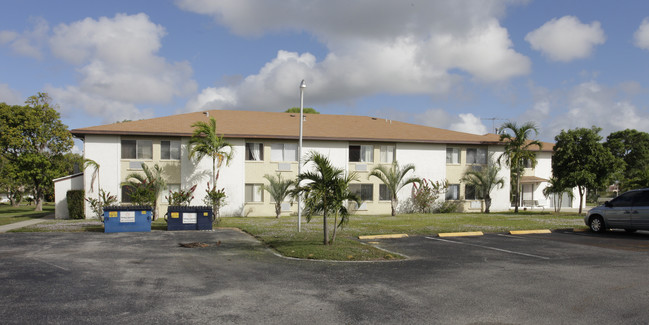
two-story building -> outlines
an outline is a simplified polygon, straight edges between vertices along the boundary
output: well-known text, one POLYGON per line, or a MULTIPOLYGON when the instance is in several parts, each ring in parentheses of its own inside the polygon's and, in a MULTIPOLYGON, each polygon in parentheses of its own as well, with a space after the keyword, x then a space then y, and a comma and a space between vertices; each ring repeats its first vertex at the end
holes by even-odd
MULTIPOLYGON (((84 156, 100 164, 99 175, 104 190, 117 195, 120 202, 127 203, 129 198, 122 185, 128 174, 140 171, 142 162, 150 166, 157 164, 163 168, 169 190, 185 189, 198 185, 192 205, 202 205, 212 168, 211 159, 206 159, 196 162, 188 156, 188 143, 193 131, 192 124, 199 121, 207 122, 211 117, 215 118, 218 132, 233 146, 233 158, 228 165, 222 165, 217 187, 224 188, 227 196, 225 205, 221 211, 223 216, 274 216, 274 202, 260 187, 268 181, 263 176, 281 174, 285 178, 296 178, 298 168, 298 156, 299 114, 250 111, 213 110, 83 128, 72 130, 72 134, 84 141, 84 156)), ((462 201, 465 211, 480 211, 484 206, 473 190, 459 181, 466 170, 484 167, 490 155, 497 157, 503 153, 504 147, 496 134, 477 135, 371 117, 316 114, 306 114, 303 121, 303 156, 314 150, 329 157, 332 164, 348 172, 355 171, 360 178, 352 186, 363 201, 356 214, 390 214, 390 196, 384 185, 377 178, 368 176, 374 167, 396 161, 400 164, 415 164, 416 170, 410 175, 435 181, 449 180, 448 192, 441 199, 462 201)), ((529 192, 535 200, 545 200, 540 193, 551 172, 550 164, 552 149, 550 144, 537 154, 539 162, 535 169, 526 170, 523 188, 529 192)), ((492 211, 504 211, 510 209, 510 186, 492 191, 492 211)), ((90 173, 84 173, 84 186, 87 196, 97 196, 96 192, 90 192, 92 178, 90 173)), ((285 201, 282 205, 283 214, 295 214, 298 206, 285 201)), ((399 192, 398 199, 402 201, 410 197, 412 187, 408 186, 399 192)), ((509 169, 504 165, 499 175, 509 184, 510 178, 509 169)), ((166 210, 165 191, 160 198, 162 212, 166 210)), ((86 216, 92 215, 87 206, 86 216)))

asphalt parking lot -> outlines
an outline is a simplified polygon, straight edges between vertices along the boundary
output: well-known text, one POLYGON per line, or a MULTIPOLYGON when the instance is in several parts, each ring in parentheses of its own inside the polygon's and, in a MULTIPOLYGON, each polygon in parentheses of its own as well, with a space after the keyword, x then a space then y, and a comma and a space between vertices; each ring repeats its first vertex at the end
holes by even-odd
POLYGON ((480 237, 443 238, 422 236, 377 241, 379 247, 409 256, 409 260, 393 262, 353 263, 292 260, 278 257, 249 236, 234 230, 219 230, 212 232, 98 233, 9 233, 0 235, 0 305, 0 320, 10 324, 39 323, 255 323, 310 324, 353 323, 536 324, 574 323, 578 324, 645 323, 649 320, 649 233, 628 234, 623 232, 600 234, 567 231, 541 235, 488 234, 480 237), (201 242, 207 247, 183 248, 179 243, 201 242))

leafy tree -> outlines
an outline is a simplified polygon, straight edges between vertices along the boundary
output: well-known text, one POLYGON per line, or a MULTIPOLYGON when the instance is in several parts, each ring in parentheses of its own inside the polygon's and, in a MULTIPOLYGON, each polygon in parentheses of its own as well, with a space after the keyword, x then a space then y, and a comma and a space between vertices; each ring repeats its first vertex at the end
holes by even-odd
POLYGON ((18 172, 18 168, 15 163, 11 161, 4 155, 0 155, 0 192, 6 193, 10 202, 11 206, 16 207, 21 203, 26 189, 25 187, 19 178, 18 172))
POLYGON ((160 194, 166 186, 166 182, 163 176, 163 170, 156 163, 151 169, 145 164, 141 164, 143 173, 132 173, 127 176, 124 185, 130 186, 131 192, 130 194, 132 199, 136 204, 149 205, 153 207, 153 220, 157 220, 157 205, 160 194))
POLYGON ((478 196, 483 198, 485 203, 485 213, 490 213, 490 208, 492 200, 490 194, 494 188, 502 188, 505 184, 503 178, 498 176, 501 169, 502 168, 491 159, 490 159, 487 166, 479 170, 470 170, 466 171, 460 180, 466 184, 474 187, 478 196))
POLYGON ((614 156, 622 161, 615 176, 620 183, 620 190, 624 191, 636 188, 640 188, 649 187, 649 134, 632 129, 625 129, 627 130, 610 133, 604 145, 614 156))
POLYGON ((344 225, 348 220, 349 212, 344 203, 350 200, 360 204, 358 196, 349 191, 349 184, 357 178, 355 172, 345 176, 343 170, 332 166, 331 162, 327 157, 315 152, 310 152, 306 163, 314 163, 314 171, 307 171, 298 175, 296 182, 298 184, 304 184, 296 187, 291 193, 294 197, 298 195, 303 195, 305 205, 304 210, 307 221, 310 221, 314 214, 323 214, 323 233, 324 237, 323 241, 324 245, 332 244, 336 237, 329 241, 328 232, 327 219, 332 212, 336 217, 341 216, 340 224, 336 225, 337 220, 334 221, 334 236, 335 234, 335 228, 344 225))
POLYGON ((519 127, 515 122, 506 122, 501 127, 502 132, 500 136, 500 141, 504 141, 505 145, 504 153, 498 159, 499 164, 504 160, 509 167, 512 175, 511 179, 515 182, 515 213, 518 213, 520 201, 520 177, 524 167, 524 160, 530 160, 534 168, 537 162, 536 155, 532 150, 534 148, 542 149, 542 143, 537 140, 531 140, 532 132, 536 137, 538 134, 538 130, 534 123, 530 122, 525 123, 519 127))
POLYGON ((586 189, 594 189, 604 186, 609 180, 614 170, 619 166, 620 162, 601 143, 602 137, 598 134, 602 129, 593 126, 592 128, 581 128, 565 131, 562 130, 560 134, 555 137, 555 142, 554 153, 552 161, 552 167, 553 175, 562 182, 562 186, 578 187, 580 197, 579 206, 579 215, 582 211, 582 205, 586 189))
POLYGON ((51 107, 51 98, 45 93, 39 93, 28 98, 25 106, 10 106, 4 103, 0 103, 0 151, 5 158, 9 160, 15 168, 16 175, 13 179, 22 182, 33 191, 36 202, 36 211, 42 211, 42 206, 47 190, 52 187, 52 180, 57 177, 63 176, 60 171, 55 165, 55 161, 72 147, 73 143, 71 135, 66 126, 60 120, 60 116, 55 107, 51 107))
MULTIPOLYGON (((321 114, 313 108, 304 107, 303 109, 303 113, 306 114, 321 114)), ((293 107, 286 110, 285 113, 300 113, 300 108, 298 107, 293 107)))
POLYGON ((276 218, 279 218, 281 214, 281 206, 286 197, 290 195, 290 188, 295 185, 295 180, 283 179, 281 173, 277 172, 276 176, 265 174, 264 178, 268 180, 269 184, 268 185, 264 184, 262 186, 263 190, 266 190, 271 196, 271 197, 275 202, 275 208, 276 218))
POLYGON ((398 199, 397 194, 403 187, 409 184, 422 182, 420 178, 414 177, 406 178, 406 174, 415 170, 415 166, 412 164, 408 164, 404 166, 400 167, 398 163, 395 160, 390 167, 383 165, 376 166, 371 172, 367 178, 375 177, 381 180, 386 186, 390 194, 391 204, 391 215, 395 217, 398 203, 398 199))
POLYGON ((435 204, 440 195, 446 191, 448 187, 448 181, 444 180, 443 182, 437 181, 433 182, 433 180, 423 179, 419 182, 413 183, 412 194, 410 199, 412 204, 412 208, 406 206, 406 212, 409 213, 413 212, 426 213, 433 213, 436 209, 435 204))
POLYGON ((543 195, 547 198, 553 196, 554 200, 554 212, 560 212, 561 207, 564 194, 567 194, 572 201, 573 195, 572 187, 568 186, 561 180, 553 176, 549 181, 547 186, 543 190, 543 195))

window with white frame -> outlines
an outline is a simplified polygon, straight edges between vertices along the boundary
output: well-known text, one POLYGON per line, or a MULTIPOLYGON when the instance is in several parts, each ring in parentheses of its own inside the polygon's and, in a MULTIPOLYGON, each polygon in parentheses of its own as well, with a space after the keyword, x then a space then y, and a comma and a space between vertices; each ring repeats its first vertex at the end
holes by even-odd
POLYGON ((272 143, 271 146, 271 161, 297 161, 298 149, 298 145, 295 143, 272 143))
POLYGON ((262 161, 264 160, 263 151, 263 144, 261 143, 247 143, 245 144, 246 148, 246 155, 245 159, 249 161, 262 161))
POLYGON ((388 201, 392 199, 392 194, 386 184, 380 184, 379 187, 379 200, 382 201, 388 201))
POLYGON ((262 184, 245 184, 245 202, 263 202, 263 195, 262 184))
POLYGON ((487 152, 486 148, 467 148, 466 153, 466 163, 469 164, 487 164, 487 152))
POLYGON ((161 151, 160 155, 161 155, 160 159, 175 160, 180 160, 180 141, 161 141, 161 151))
POLYGON ((459 164, 460 162, 460 150, 457 148, 447 148, 446 151, 446 163, 449 164, 459 164))
POLYGON ((152 140, 121 140, 121 159, 152 159, 152 140))
POLYGON ((523 158, 523 164, 524 168, 533 168, 532 160, 530 159, 525 158, 524 160, 523 158))
POLYGON ((390 164, 393 163, 395 156, 395 146, 387 145, 384 145, 380 146, 380 162, 382 163, 386 163, 390 164))
POLYGON ((465 199, 468 200, 480 200, 484 198, 479 194, 479 193, 478 189, 474 186, 470 185, 465 185, 465 199))
POLYGON ((349 162, 374 162, 373 154, 373 149, 375 148, 371 145, 349 145, 349 162))
POLYGON ((445 200, 458 200, 459 198, 459 184, 449 184, 445 196, 445 200))
POLYGON ((350 192, 354 193, 359 196, 360 200, 363 201, 372 201, 373 199, 373 184, 350 184, 349 188, 350 192))

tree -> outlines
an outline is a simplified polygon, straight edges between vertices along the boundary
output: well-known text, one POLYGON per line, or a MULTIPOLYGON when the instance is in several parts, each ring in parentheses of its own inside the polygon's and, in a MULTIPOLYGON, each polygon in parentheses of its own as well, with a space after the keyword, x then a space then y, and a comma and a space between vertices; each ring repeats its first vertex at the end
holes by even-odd
POLYGON ((542 149, 542 142, 530 139, 533 132, 536 137, 538 134, 538 130, 534 123, 530 122, 525 123, 519 127, 515 122, 506 122, 500 128, 503 132, 500 136, 500 141, 505 141, 505 149, 503 154, 498 159, 499 164, 504 160, 509 167, 512 175, 511 179, 515 184, 515 213, 518 213, 520 201, 520 177, 524 167, 524 161, 527 160, 531 161, 532 167, 535 167, 537 162, 535 153, 531 149, 542 149))
POLYGON ((301 184, 291 191, 292 196, 303 195, 305 205, 304 212, 308 222, 310 221, 314 214, 323 214, 323 242, 325 246, 330 244, 328 233, 327 219, 331 213, 335 213, 336 217, 341 216, 340 224, 336 225, 337 220, 334 221, 334 235, 335 233, 335 227, 341 226, 347 222, 349 213, 344 203, 350 200, 360 204, 358 196, 349 191, 349 184, 357 178, 355 172, 345 176, 343 170, 332 166, 330 161, 327 157, 315 152, 310 152, 306 163, 314 163, 314 171, 306 171, 297 176, 296 184, 301 184))
POLYGON ((167 185, 163 175, 162 177, 163 171, 156 163, 151 169, 146 164, 142 163, 141 165, 143 173, 131 173, 126 178, 126 182, 122 185, 128 185, 131 191, 130 194, 132 199, 136 204, 149 205, 153 206, 153 220, 157 220, 157 205, 160 194, 167 185))
POLYGON ((415 170, 415 166, 412 164, 408 164, 402 167, 401 168, 395 160, 389 168, 385 165, 380 165, 374 168, 369 175, 368 178, 373 177, 380 179, 387 188, 390 194, 391 204, 391 215, 395 217, 398 203, 398 199, 397 194, 403 187, 409 184, 422 182, 420 178, 414 177, 406 178, 406 174, 415 170))
POLYGON ((283 179, 281 173, 277 172, 276 176, 266 174, 264 177, 268 180, 269 184, 268 185, 264 184, 262 186, 263 190, 266 190, 271 196, 271 197, 275 202, 275 208, 276 218, 279 218, 281 214, 281 206, 286 197, 290 195, 290 191, 289 188, 295 185, 295 180, 283 179))
POLYGON ((649 134, 632 129, 625 129, 627 130, 610 133, 604 145, 614 156, 624 163, 620 164, 615 176, 619 182, 620 190, 624 191, 637 188, 649 187, 649 134))
POLYGON ((19 181, 32 190, 36 201, 36 211, 42 211, 42 206, 47 190, 53 186, 52 180, 57 177, 62 176, 59 169, 55 167, 54 163, 64 153, 69 151, 73 144, 72 137, 66 126, 60 120, 60 116, 56 109, 51 104, 51 98, 45 93, 39 93, 28 98, 25 106, 10 106, 4 103, 0 103, 0 152, 15 168, 16 174, 14 179, 19 181))
MULTIPOLYGON (((321 114, 313 108, 308 107, 304 107, 303 109, 303 113, 306 114, 321 114)), ((293 107, 286 110, 285 113, 300 113, 300 107, 293 107)))
POLYGON ((490 213, 491 200, 490 194, 494 188, 503 188, 505 184, 504 178, 497 176, 501 169, 499 165, 494 162, 493 159, 490 159, 487 166, 479 170, 467 170, 461 178, 461 182, 465 182, 466 185, 474 187, 478 196, 484 199, 485 205, 485 213, 490 213))
POLYGON ((25 187, 19 178, 18 171, 18 167, 4 155, 0 155, 0 192, 6 193, 12 207, 17 207, 21 203, 25 191, 25 187))
POLYGON ((553 174, 556 178, 561 180, 563 186, 578 187, 580 197, 579 204, 579 214, 581 214, 584 195, 587 189, 593 189, 601 187, 608 182, 614 170, 619 168, 620 161, 613 156, 610 151, 605 148, 601 142, 602 137, 598 134, 602 129, 593 126, 592 128, 581 128, 565 131, 562 130, 560 134, 555 137, 555 142, 554 153, 552 161, 552 168, 553 174))
POLYGON ((90 187, 90 192, 94 192, 94 187, 95 179, 97 182, 97 186, 98 190, 101 190, 100 185, 99 175, 100 165, 95 161, 91 159, 85 158, 83 160, 83 167, 84 171, 89 168, 92 168, 91 182, 90 187))
POLYGON ((553 197, 554 211, 558 213, 560 211, 564 194, 567 194, 572 201, 573 195, 572 187, 568 186, 558 178, 552 177, 549 181, 547 186, 543 190, 543 195, 547 198, 553 197))

